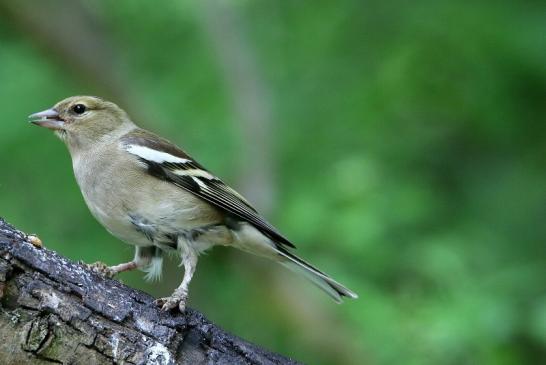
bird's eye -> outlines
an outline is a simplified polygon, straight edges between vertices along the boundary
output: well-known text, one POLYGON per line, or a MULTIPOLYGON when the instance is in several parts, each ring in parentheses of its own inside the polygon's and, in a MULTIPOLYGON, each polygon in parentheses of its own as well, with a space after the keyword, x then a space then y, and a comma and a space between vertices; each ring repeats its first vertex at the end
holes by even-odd
POLYGON ((86 106, 82 104, 77 104, 72 107, 72 111, 77 114, 83 114, 86 110, 86 106))

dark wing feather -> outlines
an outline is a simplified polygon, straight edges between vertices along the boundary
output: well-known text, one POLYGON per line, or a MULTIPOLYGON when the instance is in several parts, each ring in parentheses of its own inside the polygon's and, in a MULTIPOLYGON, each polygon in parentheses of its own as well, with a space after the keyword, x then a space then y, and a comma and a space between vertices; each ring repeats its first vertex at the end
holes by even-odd
POLYGON ((182 163, 172 163, 168 162, 158 163, 138 156, 139 160, 145 164, 149 173, 156 177, 170 182, 177 186, 186 190, 203 199, 242 221, 248 222, 276 243, 290 247, 296 247, 274 227, 269 223, 239 194, 212 175, 188 155, 165 140, 160 139, 148 132, 139 130, 137 136, 129 135, 122 138, 122 142, 126 144, 144 146, 182 158, 190 161, 182 163), (195 176, 180 174, 183 170, 201 170, 207 173, 207 177, 203 176, 195 176))

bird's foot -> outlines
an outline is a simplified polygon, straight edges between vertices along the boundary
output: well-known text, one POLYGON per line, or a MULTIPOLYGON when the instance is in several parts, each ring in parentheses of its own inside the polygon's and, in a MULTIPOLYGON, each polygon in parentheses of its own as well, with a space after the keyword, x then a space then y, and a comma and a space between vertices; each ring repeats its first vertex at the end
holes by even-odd
POLYGON ((113 270, 108 266, 105 263, 98 261, 92 264, 87 264, 83 262, 80 261, 80 264, 84 265, 86 268, 104 277, 109 278, 113 278, 117 273, 117 271, 113 270))
POLYGON ((181 295, 175 292, 170 296, 157 299, 154 302, 154 304, 160 307, 162 311, 169 311, 177 307, 181 313, 184 313, 186 308, 186 296, 181 295))

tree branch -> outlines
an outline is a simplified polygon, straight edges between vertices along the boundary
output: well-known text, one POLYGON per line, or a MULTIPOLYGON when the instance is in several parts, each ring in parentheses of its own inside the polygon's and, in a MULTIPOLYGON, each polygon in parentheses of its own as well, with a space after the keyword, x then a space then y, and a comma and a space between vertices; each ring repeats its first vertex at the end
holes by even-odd
POLYGON ((49 250, 34 246, 26 234, 15 229, 0 218, 0 358, 10 364, 147 364, 296 364, 296 362, 280 355, 269 352, 226 332, 207 320, 201 313, 189 308, 185 314, 161 312, 154 304, 151 296, 126 286, 115 280, 105 279, 77 264, 49 250))

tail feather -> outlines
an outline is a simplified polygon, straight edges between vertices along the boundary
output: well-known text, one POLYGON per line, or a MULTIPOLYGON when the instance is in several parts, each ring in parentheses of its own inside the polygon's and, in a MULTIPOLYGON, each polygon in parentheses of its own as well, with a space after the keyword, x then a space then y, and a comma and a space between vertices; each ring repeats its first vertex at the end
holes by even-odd
POLYGON ((342 303, 342 298, 347 297, 355 299, 358 298, 358 295, 308 263, 288 251, 282 250, 278 253, 287 260, 280 263, 294 272, 301 274, 329 295, 338 303, 342 303))

